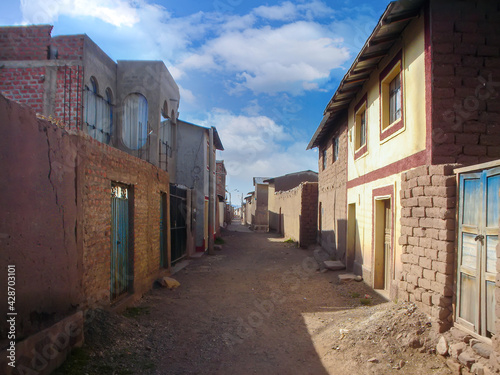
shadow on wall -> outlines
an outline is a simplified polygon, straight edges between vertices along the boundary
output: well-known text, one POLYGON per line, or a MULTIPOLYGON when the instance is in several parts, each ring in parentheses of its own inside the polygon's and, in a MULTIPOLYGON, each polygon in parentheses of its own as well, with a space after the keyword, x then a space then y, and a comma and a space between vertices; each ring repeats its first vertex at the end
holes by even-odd
POLYGON ((337 222, 337 232, 334 230, 328 230, 318 231, 318 242, 324 250, 328 252, 332 257, 333 259, 342 261, 346 266, 347 270, 351 270, 354 271, 359 268, 359 273, 363 264, 363 258, 357 220, 353 219, 352 226, 349 226, 349 220, 339 219, 337 222))

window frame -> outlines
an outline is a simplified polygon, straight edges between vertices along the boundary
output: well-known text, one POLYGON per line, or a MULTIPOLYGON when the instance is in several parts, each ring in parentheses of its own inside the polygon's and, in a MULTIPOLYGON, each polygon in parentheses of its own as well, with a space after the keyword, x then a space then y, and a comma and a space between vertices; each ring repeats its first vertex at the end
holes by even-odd
POLYGON ((89 85, 85 85, 84 92, 84 98, 83 121, 85 125, 85 129, 87 134, 98 141, 105 144, 109 144, 111 140, 112 122, 112 100, 113 96, 110 88, 108 87, 105 91, 106 98, 105 98, 99 94, 99 85, 96 78, 92 76, 89 81, 89 85))
POLYGON ((336 162, 338 160, 339 154, 339 137, 340 136, 336 135, 332 138, 332 164, 336 162))
POLYGON ((327 147, 324 147, 322 150, 321 154, 322 156, 322 171, 324 171, 327 167, 327 147))
POLYGON ((396 133, 404 128, 404 80, 403 73, 402 50, 400 50, 386 66, 380 74, 379 79, 380 116, 380 142, 384 141, 396 133), (400 82, 399 92, 400 110, 400 117, 392 122, 390 120, 390 101, 391 103, 390 85, 398 75, 400 82))
POLYGON ((138 92, 132 92, 126 96, 123 102, 123 109, 121 133, 121 139, 124 146, 131 150, 141 150, 147 145, 149 124, 149 104, 146 96, 138 92), (138 98, 136 104, 132 103, 129 108, 127 108, 128 100, 132 100, 133 97, 138 98), (135 146, 130 142, 134 141, 132 135, 132 131, 136 131, 137 135, 136 139, 137 143, 135 146), (131 121, 130 126, 126 123, 128 119, 128 116, 135 116, 131 121), (145 119, 145 125, 140 121, 145 119), (135 129, 132 129, 132 125, 136 125, 135 129), (131 134, 126 134, 128 129, 131 134))
POLYGON ((359 158, 367 153, 368 133, 368 116, 367 93, 362 98, 357 104, 354 109, 354 151, 355 149, 354 156, 355 160, 359 158), (361 131, 362 125, 361 120, 362 116, 364 119, 364 142, 365 143, 361 144, 361 131))

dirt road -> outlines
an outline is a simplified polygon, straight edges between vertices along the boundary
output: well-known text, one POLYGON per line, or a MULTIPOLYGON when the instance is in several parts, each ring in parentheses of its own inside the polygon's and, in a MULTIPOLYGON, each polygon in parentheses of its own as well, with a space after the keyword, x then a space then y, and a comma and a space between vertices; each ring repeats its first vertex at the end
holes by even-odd
POLYGON ((434 345, 429 322, 409 307, 387 302, 362 283, 337 284, 337 272, 319 272, 312 250, 299 249, 273 234, 251 232, 240 226, 231 226, 224 234, 225 243, 217 254, 194 260, 174 276, 182 285, 175 290, 155 289, 141 300, 140 304, 121 315, 98 312, 88 330, 86 347, 71 358, 57 374, 260 374, 341 374, 347 371, 351 374, 449 374, 442 359, 430 353, 434 345))

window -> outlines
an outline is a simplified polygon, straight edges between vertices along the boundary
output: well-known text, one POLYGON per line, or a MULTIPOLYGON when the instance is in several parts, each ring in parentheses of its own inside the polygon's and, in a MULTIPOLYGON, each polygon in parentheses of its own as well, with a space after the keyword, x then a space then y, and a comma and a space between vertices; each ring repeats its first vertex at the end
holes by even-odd
POLYGON ((335 162, 337 159, 338 161, 339 145, 339 139, 338 137, 334 137, 332 141, 333 149, 333 157, 332 162, 335 162))
POLYGON ((327 152, 326 147, 324 150, 323 148, 322 155, 322 170, 325 170, 327 165, 327 152))
POLYGON ((148 117, 148 103, 146 98, 142 94, 134 93, 136 94, 131 94, 126 97, 124 103, 123 123, 122 130, 122 138, 125 146, 131 149, 141 149, 145 144, 147 139, 148 117))
POLYGON ((109 144, 111 136, 112 120, 112 94, 109 88, 106 91, 106 99, 101 97, 98 92, 98 85, 95 78, 91 76, 90 84, 85 86, 84 95, 84 122, 86 125, 87 132, 90 136, 103 143, 109 144))
POLYGON ((398 75, 389 83, 389 122, 392 123, 401 118, 401 88, 400 75, 398 75))
POLYGON ((355 159, 363 155, 367 152, 367 95, 365 94, 359 103, 355 106, 354 113, 355 111, 354 132, 354 139, 355 159))
POLYGON ((380 94, 381 110, 380 139, 384 140, 404 127, 403 120, 403 101, 402 78, 402 53, 400 51, 381 73, 380 76, 380 94))

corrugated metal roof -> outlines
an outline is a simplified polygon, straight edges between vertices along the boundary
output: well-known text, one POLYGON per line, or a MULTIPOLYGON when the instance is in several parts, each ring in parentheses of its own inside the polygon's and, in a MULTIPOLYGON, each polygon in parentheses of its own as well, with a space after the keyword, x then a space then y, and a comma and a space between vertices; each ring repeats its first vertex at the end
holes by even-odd
POLYGON ((324 112, 324 116, 321 122, 306 149, 311 149, 318 146, 322 139, 329 131, 334 122, 342 112, 346 110, 359 91, 383 58, 386 56, 395 43, 401 36, 401 34, 411 20, 419 15, 424 0, 399 0, 390 3, 380 18, 378 23, 370 36, 367 40, 348 71, 343 78, 333 96, 329 102, 324 112))

